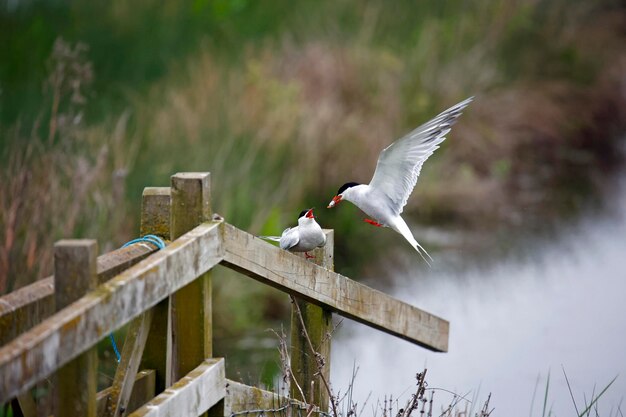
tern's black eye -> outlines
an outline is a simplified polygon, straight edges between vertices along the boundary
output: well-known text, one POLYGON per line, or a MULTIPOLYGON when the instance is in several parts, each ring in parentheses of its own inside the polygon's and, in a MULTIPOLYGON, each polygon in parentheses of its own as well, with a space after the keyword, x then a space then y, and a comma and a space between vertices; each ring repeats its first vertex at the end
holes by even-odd
POLYGON ((337 193, 337 195, 339 195, 343 193, 346 189, 359 185, 361 184, 354 182, 348 182, 350 183, 346 183, 340 187, 337 193))

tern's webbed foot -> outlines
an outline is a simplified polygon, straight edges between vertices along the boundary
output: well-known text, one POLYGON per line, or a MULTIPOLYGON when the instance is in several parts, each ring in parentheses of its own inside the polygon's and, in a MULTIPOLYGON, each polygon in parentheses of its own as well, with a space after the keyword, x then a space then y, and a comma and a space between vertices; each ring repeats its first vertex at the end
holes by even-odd
POLYGON ((366 219, 368 218, 364 219, 365 222, 377 227, 381 227, 383 226, 382 224, 370 219, 366 219))
POLYGON ((305 258, 308 259, 314 259, 315 257, 316 256, 309 255, 308 252, 303 253, 305 254, 305 258))

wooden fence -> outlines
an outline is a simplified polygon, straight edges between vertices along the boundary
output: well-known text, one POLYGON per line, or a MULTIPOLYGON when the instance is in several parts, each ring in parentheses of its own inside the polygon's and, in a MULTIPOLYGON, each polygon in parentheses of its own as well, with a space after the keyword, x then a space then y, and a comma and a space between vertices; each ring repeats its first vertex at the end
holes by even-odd
POLYGON ((144 190, 141 217, 141 234, 156 234, 171 242, 162 251, 140 243, 99 256, 96 240, 62 240, 55 245, 54 275, 1 297, 0 308, 0 405, 11 403, 17 415, 31 416, 42 415, 33 397, 33 388, 50 377, 54 382, 52 402, 55 416, 228 416, 247 411, 276 408, 278 395, 225 379, 224 358, 214 358, 212 350, 212 302, 212 268, 220 264, 294 296, 291 326, 291 399, 279 399, 294 404, 315 404, 323 411, 329 410, 329 399, 324 384, 330 373, 330 329, 333 312, 434 351, 447 351, 449 323, 444 320, 341 275, 333 272, 333 232, 326 229, 327 245, 314 252, 313 262, 278 248, 227 223, 211 211, 209 173, 180 173, 172 176, 171 187, 149 187, 144 190), (110 333, 130 322, 113 384, 104 391, 96 392, 97 355, 95 345, 110 333), (327 358, 323 366, 317 361, 319 357, 327 358))

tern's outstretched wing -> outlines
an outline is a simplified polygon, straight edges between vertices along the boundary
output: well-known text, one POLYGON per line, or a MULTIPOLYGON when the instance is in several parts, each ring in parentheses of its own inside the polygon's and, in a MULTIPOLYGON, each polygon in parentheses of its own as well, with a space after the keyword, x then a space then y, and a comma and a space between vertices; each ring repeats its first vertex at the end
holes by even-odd
POLYGON ((423 164, 427 159, 439 146, 464 108, 474 99, 471 97, 450 108, 393 143, 383 150, 379 156, 375 172, 369 186, 385 195, 389 200, 390 206, 396 214, 400 214, 416 184, 423 164))
POLYGON ((298 228, 297 226, 293 228, 288 228, 284 230, 279 241, 279 245, 281 249, 287 250, 295 246, 299 243, 299 235, 298 228))

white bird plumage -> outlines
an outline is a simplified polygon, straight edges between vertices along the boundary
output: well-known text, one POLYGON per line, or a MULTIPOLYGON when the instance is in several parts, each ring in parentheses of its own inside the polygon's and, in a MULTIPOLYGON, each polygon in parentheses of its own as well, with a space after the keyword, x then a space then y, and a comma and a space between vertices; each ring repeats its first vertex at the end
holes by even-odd
POLYGON ((342 200, 350 201, 376 221, 367 221, 377 226, 390 227, 404 237, 428 263, 422 252, 432 260, 424 248, 416 241, 406 223, 400 216, 415 186, 424 163, 441 144, 464 109, 474 98, 470 97, 446 110, 388 146, 380 153, 374 174, 369 184, 348 183, 343 185, 328 206, 333 207, 342 200))
POLYGON ((298 219, 298 226, 285 229, 280 237, 276 236, 261 236, 261 238, 278 242, 281 249, 287 250, 293 252, 304 252, 307 258, 311 257, 308 252, 318 247, 323 247, 326 242, 326 237, 322 229, 315 219, 313 213, 313 209, 309 209, 301 212, 298 219))

